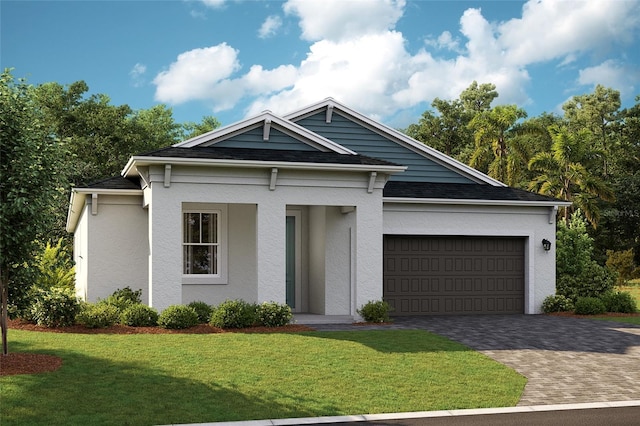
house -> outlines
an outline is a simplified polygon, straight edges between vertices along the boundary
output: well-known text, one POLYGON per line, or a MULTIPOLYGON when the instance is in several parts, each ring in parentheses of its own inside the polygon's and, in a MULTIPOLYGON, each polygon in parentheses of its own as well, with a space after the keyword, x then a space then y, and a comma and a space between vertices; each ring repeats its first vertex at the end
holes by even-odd
POLYGON ((161 311, 171 305, 200 300, 214 305, 231 298, 252 302, 273 301, 289 304, 295 312, 358 317, 356 310, 368 301, 385 299, 395 308, 394 315, 539 313, 543 299, 555 292, 555 248, 543 248, 542 240, 555 241, 555 221, 557 208, 568 203, 507 186, 330 98, 284 116, 266 112, 164 149, 131 157, 119 176, 72 190, 66 230, 73 233, 77 296, 89 301, 105 298, 118 288, 142 289, 143 301, 161 311))

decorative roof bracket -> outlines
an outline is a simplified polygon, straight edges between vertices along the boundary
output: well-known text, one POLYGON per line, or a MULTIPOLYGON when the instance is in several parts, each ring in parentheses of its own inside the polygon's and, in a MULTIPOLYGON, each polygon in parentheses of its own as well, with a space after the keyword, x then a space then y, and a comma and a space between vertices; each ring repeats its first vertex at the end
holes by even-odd
POLYGON ((276 189, 276 185, 278 172, 278 168, 272 168, 271 170, 271 174, 269 188, 272 192, 273 191, 276 189))
POLYGON ((369 182, 367 192, 370 193, 372 193, 374 188, 375 181, 377 176, 377 172, 373 171, 371 173, 370 171, 369 182))
POLYGON ((171 185, 171 165, 169 164, 165 164, 164 182, 164 186, 165 188, 169 188, 171 185))
POLYGON ((325 118, 326 123, 331 123, 333 110, 333 105, 329 105, 327 106, 326 115, 326 120, 325 118))
POLYGON ((267 118, 264 122, 263 133, 263 141, 268 141, 270 136, 270 134, 271 120, 267 118))

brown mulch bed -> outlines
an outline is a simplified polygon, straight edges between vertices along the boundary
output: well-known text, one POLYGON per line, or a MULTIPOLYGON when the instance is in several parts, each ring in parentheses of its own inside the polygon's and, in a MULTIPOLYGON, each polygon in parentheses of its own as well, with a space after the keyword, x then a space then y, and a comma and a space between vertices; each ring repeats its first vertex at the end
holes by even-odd
MULTIPOLYGON (((105 328, 91 329, 78 325, 67 327, 49 328, 32 324, 22 320, 8 320, 8 329, 14 329, 43 332, 64 333, 97 334, 206 334, 236 332, 241 333, 264 333, 283 332, 288 333, 306 331, 313 331, 314 329, 304 325, 292 324, 280 327, 255 327, 233 330, 217 328, 206 324, 201 324, 191 328, 180 330, 170 330, 159 327, 133 327, 121 325, 116 325, 105 328)), ((5 356, 0 355, 0 376, 23 374, 34 374, 58 370, 62 364, 62 359, 56 356, 43 354, 19 353, 10 353, 5 356)))

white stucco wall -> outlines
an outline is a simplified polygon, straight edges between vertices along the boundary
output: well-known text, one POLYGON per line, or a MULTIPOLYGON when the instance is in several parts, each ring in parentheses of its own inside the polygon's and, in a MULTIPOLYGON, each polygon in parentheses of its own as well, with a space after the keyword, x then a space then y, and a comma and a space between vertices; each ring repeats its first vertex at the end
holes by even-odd
MULTIPOLYGON (((249 294, 254 294, 257 302, 272 300, 285 303, 285 219, 287 206, 355 206, 358 224, 351 226, 355 228, 353 270, 354 296, 348 313, 355 313, 355 309, 372 298, 380 299, 382 295, 382 192, 385 176, 378 176, 372 193, 368 193, 369 174, 365 172, 334 172, 294 170, 279 170, 275 190, 269 190, 271 169, 182 167, 172 166, 170 187, 165 187, 165 171, 163 167, 154 166, 149 169, 151 186, 146 199, 149 203, 149 229, 155 230, 149 239, 150 252, 149 283, 151 305, 161 310, 172 304, 185 303, 191 300, 202 299, 211 291, 203 287, 210 286, 215 293, 247 299, 249 294), (233 205, 254 205, 255 228, 244 228, 245 238, 253 230, 255 237, 254 257, 247 257, 247 262, 254 261, 255 270, 244 271, 244 282, 255 280, 254 289, 242 288, 234 284, 239 276, 233 265, 245 250, 251 249, 251 239, 245 246, 233 248, 233 224, 229 223, 230 260, 227 292, 222 284, 182 285, 181 216, 184 203, 209 203, 228 204, 231 219, 233 205)), ((309 250, 311 259, 311 246, 315 243, 312 236, 313 214, 310 207, 309 216, 309 250)), ((244 210, 244 224, 252 214, 244 210)), ((314 279, 310 272, 309 287, 314 279)))
POLYGON ((384 233, 403 235, 462 236, 505 236, 525 238, 525 313, 530 314, 541 313, 541 304, 545 297, 555 293, 555 243, 550 251, 544 251, 541 242, 544 238, 555 242, 555 215, 550 215, 550 207, 539 207, 463 206, 404 204, 384 203, 384 233))
POLYGON ((88 202, 82 214, 76 230, 75 256, 77 261, 80 260, 81 272, 77 279, 77 291, 90 302, 106 298, 119 288, 129 287, 133 290, 141 289, 143 302, 148 303, 147 278, 148 239, 147 234, 147 211, 142 209, 142 196, 117 196, 100 194, 98 198, 97 214, 92 214, 91 197, 87 197, 88 202))
POLYGON ((74 235, 74 250, 73 250, 75 266, 75 284, 76 296, 81 299, 87 301, 88 285, 88 233, 87 231, 90 213, 90 208, 85 204, 79 216, 74 235))

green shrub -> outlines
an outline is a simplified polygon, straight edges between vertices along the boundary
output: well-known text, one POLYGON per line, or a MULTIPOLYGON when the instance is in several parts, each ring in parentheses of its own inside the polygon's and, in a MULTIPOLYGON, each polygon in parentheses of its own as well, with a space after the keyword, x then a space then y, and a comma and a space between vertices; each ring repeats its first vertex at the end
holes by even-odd
POLYGON ((580 297, 599 297, 613 289, 616 282, 616 273, 603 266, 599 265, 593 258, 593 239, 588 234, 586 228, 586 221, 582 218, 581 211, 577 210, 572 216, 568 226, 561 221, 558 225, 556 248, 556 294, 565 296, 575 302, 580 297))
POLYGON ((542 305, 542 309, 544 313, 563 312, 573 311, 575 307, 573 302, 568 298, 562 295, 553 295, 545 298, 542 305))
POLYGON ((293 317, 291 309, 288 305, 275 302, 264 302, 257 307, 257 314, 258 322, 262 325, 268 327, 278 327, 283 326, 289 323, 293 317))
POLYGON ((117 323, 119 319, 119 310, 116 306, 100 303, 95 304, 86 304, 82 305, 81 310, 76 316, 76 322, 88 328, 103 328, 111 326, 117 323))
POLYGON ((169 329, 183 329, 192 327, 198 324, 198 316, 196 312, 193 308, 183 305, 171 305, 160 314, 158 318, 158 326, 169 329))
POLYGON ((52 246, 50 242, 47 242, 45 247, 43 247, 41 252, 37 254, 35 258, 37 268, 39 272, 35 285, 37 288, 46 290, 55 287, 67 288, 71 290, 75 289, 75 269, 69 253, 66 246, 62 244, 64 241, 61 237, 55 246, 52 246))
POLYGON ((383 301, 370 301, 357 310, 357 314, 361 315, 366 322, 379 323, 388 322, 390 321, 389 314, 391 310, 390 306, 387 302, 383 301))
POLYGON ((36 324, 48 327, 56 327, 69 326, 75 324, 75 318, 79 311, 80 307, 79 303, 73 291, 65 288, 54 287, 47 290, 38 290, 33 304, 31 310, 31 318, 36 324))
POLYGON ((241 300, 227 300, 216 307, 211 315, 210 324, 216 327, 225 328, 244 328, 253 326, 257 321, 257 306, 241 300))
POLYGON ((581 315, 595 315, 602 314, 606 312, 606 307, 604 303, 601 299, 593 297, 579 297, 575 304, 575 313, 581 315))
POLYGON ((213 311, 212 307, 206 303, 201 301, 192 301, 187 306, 191 307, 197 312, 199 322, 205 324, 209 322, 213 311))
POLYGON ((122 289, 118 289, 111 295, 105 299, 99 302, 115 306, 122 312, 128 307, 133 305, 142 303, 141 298, 142 289, 134 291, 128 286, 122 289))
POLYGON ((604 303, 607 312, 628 313, 635 313, 637 310, 636 302, 630 292, 609 292, 602 296, 602 300, 604 303))
POLYGON ((146 305, 140 304, 135 304, 126 308, 120 315, 119 319, 121 324, 129 326, 138 327, 157 326, 159 317, 157 310, 146 305))
POLYGON ((633 278, 633 274, 635 270, 634 257, 633 249, 627 249, 629 250, 622 251, 606 250, 607 255, 606 266, 612 270, 617 272, 618 276, 617 284, 622 285, 627 281, 633 278))

